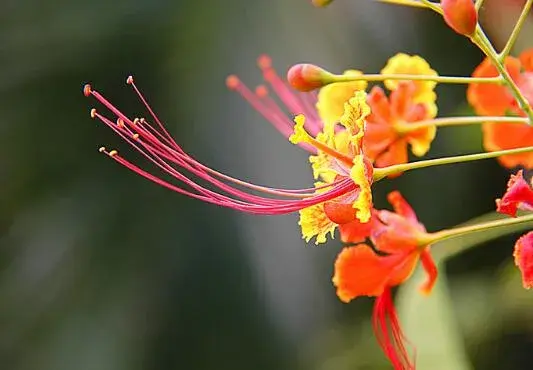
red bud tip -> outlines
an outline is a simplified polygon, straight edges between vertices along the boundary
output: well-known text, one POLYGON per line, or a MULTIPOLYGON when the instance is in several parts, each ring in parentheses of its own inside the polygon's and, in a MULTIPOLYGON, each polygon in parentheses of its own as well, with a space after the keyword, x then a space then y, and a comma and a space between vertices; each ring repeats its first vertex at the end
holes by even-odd
POLYGON ((234 90, 239 86, 240 82, 240 81, 238 77, 234 75, 231 75, 226 78, 226 85, 230 90, 234 90))
POLYGON ((87 97, 89 97, 91 95, 92 89, 90 84, 85 84, 83 90, 83 94, 87 97))
POLYGON ((92 108, 90 112, 90 117, 94 119, 96 116, 96 109, 94 108, 92 108))
POLYGON ((312 0, 313 5, 315 5, 317 7, 324 7, 330 4, 334 0, 312 0))
POLYGON ((134 81, 133 76, 132 77, 131 75, 127 77, 126 82, 128 84, 133 84, 134 81))
POLYGON ((294 88, 300 91, 304 92, 311 91, 315 89, 319 88, 325 85, 324 77, 330 73, 321 68, 315 65, 309 64, 297 64, 290 68, 287 74, 287 79, 290 85, 294 88))
POLYGON ((470 36, 474 35, 478 20, 478 13, 472 0, 441 0, 441 4, 444 19, 448 26, 461 35, 470 36))
POLYGON ((269 55, 263 54, 257 59, 257 63, 258 67, 262 70, 271 68, 272 66, 272 60, 269 55))
POLYGON ((266 97, 268 95, 268 91, 267 87, 263 85, 260 85, 256 87, 255 91, 256 95, 262 98, 266 97))

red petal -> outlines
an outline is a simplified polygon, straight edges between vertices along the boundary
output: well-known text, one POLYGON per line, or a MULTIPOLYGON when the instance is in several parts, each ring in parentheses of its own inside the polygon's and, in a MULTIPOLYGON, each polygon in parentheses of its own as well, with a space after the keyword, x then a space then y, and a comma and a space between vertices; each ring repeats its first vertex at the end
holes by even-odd
POLYGON ((511 175, 510 179, 508 182, 506 192, 502 198, 496 200, 497 212, 515 217, 518 209, 533 210, 533 190, 529 184, 523 179, 523 171, 519 170, 516 175, 511 175))

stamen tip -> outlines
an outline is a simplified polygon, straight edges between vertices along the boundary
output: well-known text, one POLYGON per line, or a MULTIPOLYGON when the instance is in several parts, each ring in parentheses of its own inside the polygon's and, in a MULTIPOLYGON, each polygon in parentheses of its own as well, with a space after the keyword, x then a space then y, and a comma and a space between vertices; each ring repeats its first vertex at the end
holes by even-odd
POLYGON ((263 85, 260 85, 256 87, 255 91, 256 95, 262 98, 267 96, 268 95, 268 91, 267 87, 263 85))
POLYGON ((132 135, 132 137, 134 140, 138 140, 140 135, 137 133, 136 133, 132 135))
POLYGON ((95 108, 92 108, 90 112, 90 117, 94 119, 96 116, 97 112, 95 108))
POLYGON ((131 75, 127 77, 126 82, 128 84, 133 84, 134 80, 132 75, 131 75))
POLYGON ((226 78, 226 85, 230 90, 234 90, 235 89, 239 86, 240 82, 239 78, 235 75, 231 75, 226 78))
POLYGON ((265 54, 262 55, 261 54, 257 60, 257 63, 260 69, 264 70, 272 67, 272 61, 271 57, 265 54))
POLYGON ((118 155, 118 151, 116 150, 111 150, 108 155, 111 157, 113 157, 117 155, 118 155))
POLYGON ((103 146, 102 146, 97 150, 101 153, 105 153, 106 152, 106 148, 103 146))
POLYGON ((91 85, 89 84, 85 84, 83 88, 83 94, 87 97, 89 97, 91 95, 92 91, 91 85))

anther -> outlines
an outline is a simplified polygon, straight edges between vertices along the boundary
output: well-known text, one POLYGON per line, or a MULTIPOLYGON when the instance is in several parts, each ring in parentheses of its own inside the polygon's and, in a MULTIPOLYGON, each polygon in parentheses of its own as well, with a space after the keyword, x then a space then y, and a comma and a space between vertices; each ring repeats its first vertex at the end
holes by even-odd
POLYGON ((103 146, 98 149, 100 153, 102 153, 106 152, 106 148, 103 146))
POLYGON ((85 84, 83 90, 83 94, 87 97, 89 97, 91 95, 92 91, 92 89, 90 84, 85 84))
POLYGON ((231 75, 226 78, 226 85, 230 90, 234 90, 235 89, 240 85, 240 81, 238 77, 235 75, 231 75))
POLYGON ((90 112, 91 119, 92 118, 94 119, 96 116, 97 112, 95 108, 92 108, 90 112))
POLYGON ((139 123, 140 119, 138 118, 134 118, 133 123, 135 125, 137 125, 139 123))
POLYGON ((260 85, 256 87, 255 91, 256 95, 262 98, 266 97, 268 95, 268 91, 267 87, 263 85, 260 85))
POLYGON ((127 77, 126 82, 128 84, 133 84, 134 80, 133 79, 133 75, 132 77, 131 75, 127 77))
POLYGON ((140 135, 137 133, 136 133, 132 135, 132 137, 134 140, 138 140, 140 135))
POLYGON ((126 125, 124 125, 124 121, 120 118, 118 118, 116 123, 118 127, 122 128, 126 125))
POLYGON ((272 59, 268 56, 269 55, 263 54, 257 59, 257 64, 259 67, 259 68, 263 70, 268 69, 272 67, 272 59))
POLYGON ((146 122, 145 118, 141 117, 139 121, 139 123, 144 124, 146 122))
POLYGON ((118 151, 116 150, 111 150, 108 155, 111 157, 116 156, 118 153, 118 151))

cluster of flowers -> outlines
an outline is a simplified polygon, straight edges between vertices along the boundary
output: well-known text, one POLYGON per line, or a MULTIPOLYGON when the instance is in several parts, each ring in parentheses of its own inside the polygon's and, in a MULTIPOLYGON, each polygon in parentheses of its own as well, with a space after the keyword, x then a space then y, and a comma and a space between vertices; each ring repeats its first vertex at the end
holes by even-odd
MULTIPOLYGON (((533 50, 524 52, 517 58, 507 56, 526 16, 521 15, 505 49, 497 54, 476 19, 482 0, 442 0, 440 4, 422 0, 386 0, 400 5, 424 7, 440 13, 451 28, 470 39, 488 56, 474 71, 471 77, 439 76, 421 56, 398 54, 390 58, 379 74, 366 74, 357 70, 349 70, 338 76, 312 64, 297 64, 288 71, 286 80, 277 74, 269 57, 263 56, 257 60, 266 84, 251 90, 235 76, 228 77, 227 86, 241 95, 292 143, 309 152, 309 160, 316 183, 309 189, 278 189, 249 183, 209 168, 186 153, 164 127, 130 76, 127 81, 147 109, 151 118, 130 118, 89 85, 84 86, 84 94, 94 98, 106 107, 113 119, 92 108, 90 116, 104 123, 146 158, 158 172, 149 171, 126 159, 115 150, 99 149, 116 162, 158 184, 176 192, 213 204, 254 214, 275 215, 299 212, 302 236, 307 241, 323 243, 338 230, 342 242, 346 245, 337 256, 332 280, 341 301, 348 302, 360 296, 376 296, 373 315, 373 324, 378 342, 396 370, 416 367, 409 353, 393 303, 391 289, 407 280, 420 261, 428 277, 419 290, 424 294, 430 293, 438 275, 437 268, 430 252, 430 246, 444 239, 498 227, 533 221, 533 214, 516 216, 519 209, 527 212, 533 210, 533 190, 520 171, 511 176, 507 191, 497 202, 497 212, 514 217, 507 220, 445 230, 429 233, 418 219, 414 211, 397 190, 387 196, 394 211, 374 209, 371 188, 376 182, 396 177, 407 171, 434 166, 496 157, 507 168, 522 167, 528 169, 533 167, 533 134, 531 102, 533 98, 533 50), (408 150, 420 158, 427 153, 439 127, 482 123, 486 153, 408 162, 408 150), (468 83, 467 100, 479 116, 437 118, 436 83, 468 83)), ((524 286, 533 287, 533 231, 517 240, 514 254, 516 263, 522 273, 524 286)), ((315 1, 315 5, 324 6, 331 1, 315 1)), ((526 14, 532 3, 528 0, 524 8, 526 14)))

